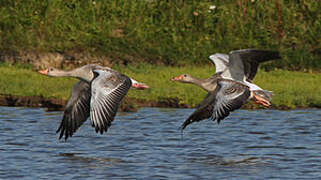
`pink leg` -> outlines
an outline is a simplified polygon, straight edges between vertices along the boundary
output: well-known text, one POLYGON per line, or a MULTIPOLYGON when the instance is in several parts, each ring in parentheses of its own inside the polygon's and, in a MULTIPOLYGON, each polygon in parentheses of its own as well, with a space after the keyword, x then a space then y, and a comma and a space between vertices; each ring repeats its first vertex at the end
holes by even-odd
POLYGON ((253 97, 254 103, 264 105, 262 106, 269 107, 271 105, 270 102, 261 97, 257 95, 253 92, 251 92, 251 93, 253 97))

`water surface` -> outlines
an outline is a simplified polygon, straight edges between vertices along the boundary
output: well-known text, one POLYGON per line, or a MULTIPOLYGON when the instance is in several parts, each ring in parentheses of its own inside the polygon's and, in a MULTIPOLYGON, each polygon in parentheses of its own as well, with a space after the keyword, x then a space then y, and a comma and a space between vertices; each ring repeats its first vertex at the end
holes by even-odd
POLYGON ((142 108, 136 113, 119 113, 107 134, 102 135, 96 134, 88 121, 67 141, 58 141, 58 136, 55 132, 62 117, 62 112, 47 112, 39 108, 26 108, 0 107, 0 179, 16 179, 20 178, 33 179, 86 179, 90 178, 101 179, 111 178, 130 179, 252 179, 321 179, 321 109, 296 110, 292 111, 262 110, 255 111, 239 110, 233 113, 219 125, 211 121, 204 121, 192 124, 181 134, 179 127, 184 120, 194 109, 172 109, 142 108))

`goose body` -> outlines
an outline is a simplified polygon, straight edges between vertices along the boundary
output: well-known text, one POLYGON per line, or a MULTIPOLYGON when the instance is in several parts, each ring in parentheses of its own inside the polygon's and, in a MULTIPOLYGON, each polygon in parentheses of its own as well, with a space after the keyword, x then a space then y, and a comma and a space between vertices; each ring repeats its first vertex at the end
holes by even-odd
POLYGON ((264 90, 252 82, 257 72, 258 65, 260 63, 274 59, 279 59, 281 55, 276 51, 271 51, 252 49, 244 49, 240 50, 232 51, 228 54, 224 54, 218 53, 214 54, 209 57, 215 65, 216 70, 214 75, 207 79, 198 79, 186 74, 181 75, 174 78, 171 80, 187 83, 191 83, 199 86, 208 92, 207 96, 204 99, 197 107, 197 110, 191 115, 188 118, 182 125, 182 129, 185 129, 191 123, 210 118, 217 121, 218 123, 230 114, 230 112, 240 108, 244 104, 250 100, 252 100, 264 106, 271 106, 269 101, 272 95, 272 92, 264 90))
POLYGON ((70 71, 66 71, 50 68, 39 71, 42 74, 50 76, 61 77, 65 76, 70 77, 78 78, 79 80, 73 87, 68 101, 65 108, 63 117, 57 132, 60 132, 59 140, 65 135, 65 140, 72 136, 83 123, 90 117, 92 124, 96 131, 102 133, 107 131, 115 117, 119 105, 121 101, 125 96, 130 88, 131 87, 138 89, 145 89, 149 87, 142 83, 140 83, 110 68, 94 64, 89 64, 70 71))

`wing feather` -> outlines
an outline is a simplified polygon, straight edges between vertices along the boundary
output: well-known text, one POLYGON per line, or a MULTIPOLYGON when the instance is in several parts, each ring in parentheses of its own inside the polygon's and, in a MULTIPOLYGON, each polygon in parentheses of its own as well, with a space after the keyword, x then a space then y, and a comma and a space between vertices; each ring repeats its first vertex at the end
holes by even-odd
POLYGON ((219 90, 218 91, 215 99, 214 100, 213 112, 212 119, 217 121, 218 123, 226 117, 233 111, 237 109, 241 108, 241 106, 247 102, 250 96, 250 92, 249 87, 237 82, 229 80, 219 80, 218 83, 219 90))
POLYGON ((207 119, 211 117, 213 112, 213 104, 216 94, 216 90, 212 92, 209 92, 207 95, 203 100, 197 107, 198 107, 184 122, 181 126, 181 130, 183 130, 190 124, 194 122, 198 122, 202 120, 207 119))
POLYGON ((90 115, 92 123, 95 128, 96 132, 100 132, 101 134, 105 131, 106 132, 111 125, 112 121, 113 121, 118 109, 118 107, 121 101, 127 93, 131 86, 131 80, 126 76, 117 72, 104 69, 105 70, 93 71, 98 74, 92 82, 91 85, 92 92, 92 96, 90 104, 91 108, 90 111, 90 115))
POLYGON ((82 124, 86 121, 90 114, 90 101, 91 95, 90 90, 90 86, 87 82, 81 81, 79 81, 73 86, 70 97, 67 103, 61 123, 56 132, 59 133, 60 131, 59 139, 61 139, 65 134, 65 140, 66 140, 73 135, 82 124))
POLYGON ((244 49, 240 50, 230 51, 229 56, 230 63, 229 65, 230 73, 235 80, 243 80, 245 75, 245 77, 248 81, 252 81, 257 73, 257 69, 260 63, 281 58, 279 52, 277 51, 266 50, 250 49, 244 49))
POLYGON ((222 120, 230 114, 230 112, 240 108, 244 104, 247 102, 250 96, 250 91, 248 87, 240 83, 230 80, 223 79, 219 79, 217 82, 218 84, 215 90, 209 93, 202 102, 198 105, 198 109, 193 112, 184 122, 181 127, 182 131, 190 124, 194 122, 198 122, 202 120, 210 118, 210 119, 215 120, 219 123, 222 120))
POLYGON ((212 60, 212 62, 214 63, 216 70, 215 74, 216 73, 224 71, 227 67, 229 62, 229 56, 226 54, 225 54, 218 53, 214 54, 208 57, 212 60))

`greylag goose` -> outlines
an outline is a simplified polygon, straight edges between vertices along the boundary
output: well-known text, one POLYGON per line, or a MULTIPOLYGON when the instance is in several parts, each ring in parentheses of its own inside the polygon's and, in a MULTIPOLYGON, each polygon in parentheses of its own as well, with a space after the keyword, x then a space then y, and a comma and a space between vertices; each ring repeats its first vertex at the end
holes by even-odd
POLYGON ((182 130, 184 130, 189 124, 210 118, 219 122, 229 115, 231 111, 238 109, 249 100, 252 100, 264 106, 270 106, 270 100, 272 93, 261 88, 253 83, 252 82, 256 74, 259 63, 275 59, 279 59, 281 55, 276 51, 271 51, 251 49, 240 50, 232 51, 228 54, 214 54, 209 57, 215 65, 216 71, 214 75, 207 79, 199 79, 187 74, 180 75, 171 79, 174 81, 196 84, 208 92, 207 96, 204 99, 197 107, 197 110, 191 115, 188 118, 182 125, 182 130))
POLYGON ((89 64, 70 71, 59 70, 51 67, 40 71, 39 72, 44 75, 59 77, 72 77, 80 79, 73 87, 68 101, 65 108, 63 117, 57 132, 60 133, 59 140, 65 135, 65 140, 72 136, 77 130, 87 119, 90 116, 92 124, 96 131, 102 133, 107 131, 115 117, 120 102, 127 93, 131 86, 132 87, 138 89, 143 89, 150 88, 146 85, 138 82, 110 68, 94 64, 89 64))

